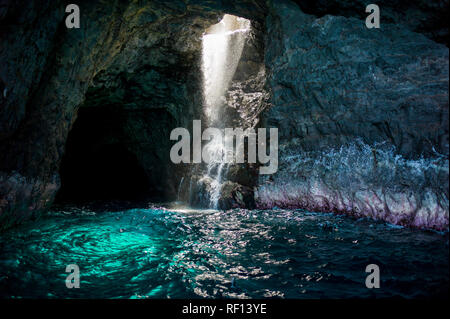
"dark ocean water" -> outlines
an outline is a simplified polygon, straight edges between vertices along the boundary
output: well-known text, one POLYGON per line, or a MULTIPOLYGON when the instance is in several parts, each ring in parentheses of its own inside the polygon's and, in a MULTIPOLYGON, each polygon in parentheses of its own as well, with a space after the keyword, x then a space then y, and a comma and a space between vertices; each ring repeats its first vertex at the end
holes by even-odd
POLYGON ((403 297, 407 298, 448 296, 449 278, 449 257, 448 234, 394 227, 367 219, 356 219, 330 214, 312 213, 299 210, 273 210, 269 211, 247 210, 218 211, 146 209, 132 209, 121 211, 90 211, 86 209, 66 209, 52 211, 38 221, 7 232, 0 235, 0 297, 77 298, 225 298, 229 297, 246 298, 342 298, 403 297), (377 264, 380 268, 381 288, 368 290, 365 285, 366 274, 365 269, 368 264, 377 264), (80 288, 68 289, 65 284, 67 264, 77 264, 80 269, 80 288))

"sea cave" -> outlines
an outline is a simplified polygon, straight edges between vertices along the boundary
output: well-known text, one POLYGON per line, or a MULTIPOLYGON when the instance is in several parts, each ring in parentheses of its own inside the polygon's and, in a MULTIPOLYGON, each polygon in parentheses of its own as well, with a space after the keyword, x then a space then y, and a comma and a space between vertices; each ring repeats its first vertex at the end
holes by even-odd
POLYGON ((255 298, 308 299, 365 298, 448 298, 449 276, 449 220, 448 1, 378 1, 380 24, 376 27, 367 27, 369 0, 244 0, 240 1, 148 0, 79 1, 68 10, 68 3, 59 0, 3 1, 0 5, 0 298, 131 298, 138 299, 255 298), (367 284, 367 269, 375 265, 381 276, 375 285, 367 284), (80 281, 73 286, 65 270, 75 265, 80 281))

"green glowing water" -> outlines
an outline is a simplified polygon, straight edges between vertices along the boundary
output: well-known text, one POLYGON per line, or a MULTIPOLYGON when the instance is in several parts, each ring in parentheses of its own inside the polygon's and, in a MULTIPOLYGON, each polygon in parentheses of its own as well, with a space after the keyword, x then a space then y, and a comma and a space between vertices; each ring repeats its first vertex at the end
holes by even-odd
POLYGON ((287 210, 265 211, 250 210, 216 211, 169 211, 161 209, 134 209, 116 212, 103 212, 74 209, 67 211, 54 211, 38 221, 0 235, 0 297, 99 298, 150 298, 247 297, 256 298, 273 297, 296 298, 394 297, 448 296, 449 272, 448 234, 398 228, 365 219, 358 220, 334 215, 287 210), (378 264, 381 272, 381 289, 367 289, 365 285, 365 267, 372 263, 378 264), (79 289, 68 289, 65 285, 67 264, 76 264, 80 267, 81 281, 79 289))

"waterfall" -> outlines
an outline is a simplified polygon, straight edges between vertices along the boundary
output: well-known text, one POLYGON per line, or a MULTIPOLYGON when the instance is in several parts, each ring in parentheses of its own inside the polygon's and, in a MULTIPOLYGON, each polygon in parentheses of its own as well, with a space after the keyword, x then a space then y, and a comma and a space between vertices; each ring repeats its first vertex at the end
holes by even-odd
MULTIPOLYGON (((203 82, 204 106, 203 110, 209 126, 224 129, 227 123, 223 113, 223 109, 226 103, 225 96, 231 81, 236 71, 248 33, 250 29, 250 21, 246 19, 230 15, 225 15, 219 23, 208 28, 202 39, 202 60, 203 82)), ((217 209, 223 182, 224 176, 228 167, 224 160, 224 141, 213 141, 204 146, 203 151, 208 153, 213 160, 208 165, 205 177, 211 179, 209 190, 210 206, 217 209)))
POLYGON ((223 157, 225 152, 224 147, 223 141, 212 140, 203 148, 203 152, 207 152, 211 159, 207 166, 207 170, 205 178, 210 181, 209 189, 210 201, 210 207, 216 209, 218 208, 218 204, 222 187, 223 179, 223 172, 227 165, 225 162, 223 157))
POLYGON ((180 201, 180 192, 181 192, 184 179, 184 177, 182 177, 178 188, 177 197, 177 201, 180 201))

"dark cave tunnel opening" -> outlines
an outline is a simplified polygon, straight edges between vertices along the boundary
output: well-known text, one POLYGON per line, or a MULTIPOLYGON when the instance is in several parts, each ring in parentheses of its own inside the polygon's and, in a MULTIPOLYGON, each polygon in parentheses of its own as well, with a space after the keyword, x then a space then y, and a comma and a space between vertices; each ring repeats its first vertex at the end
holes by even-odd
POLYGON ((62 159, 60 169, 61 187, 55 199, 55 203, 101 200, 133 200, 142 199, 152 192, 146 171, 139 162, 135 154, 129 150, 123 138, 121 112, 115 108, 81 107, 76 121, 68 136, 65 153, 62 159))

